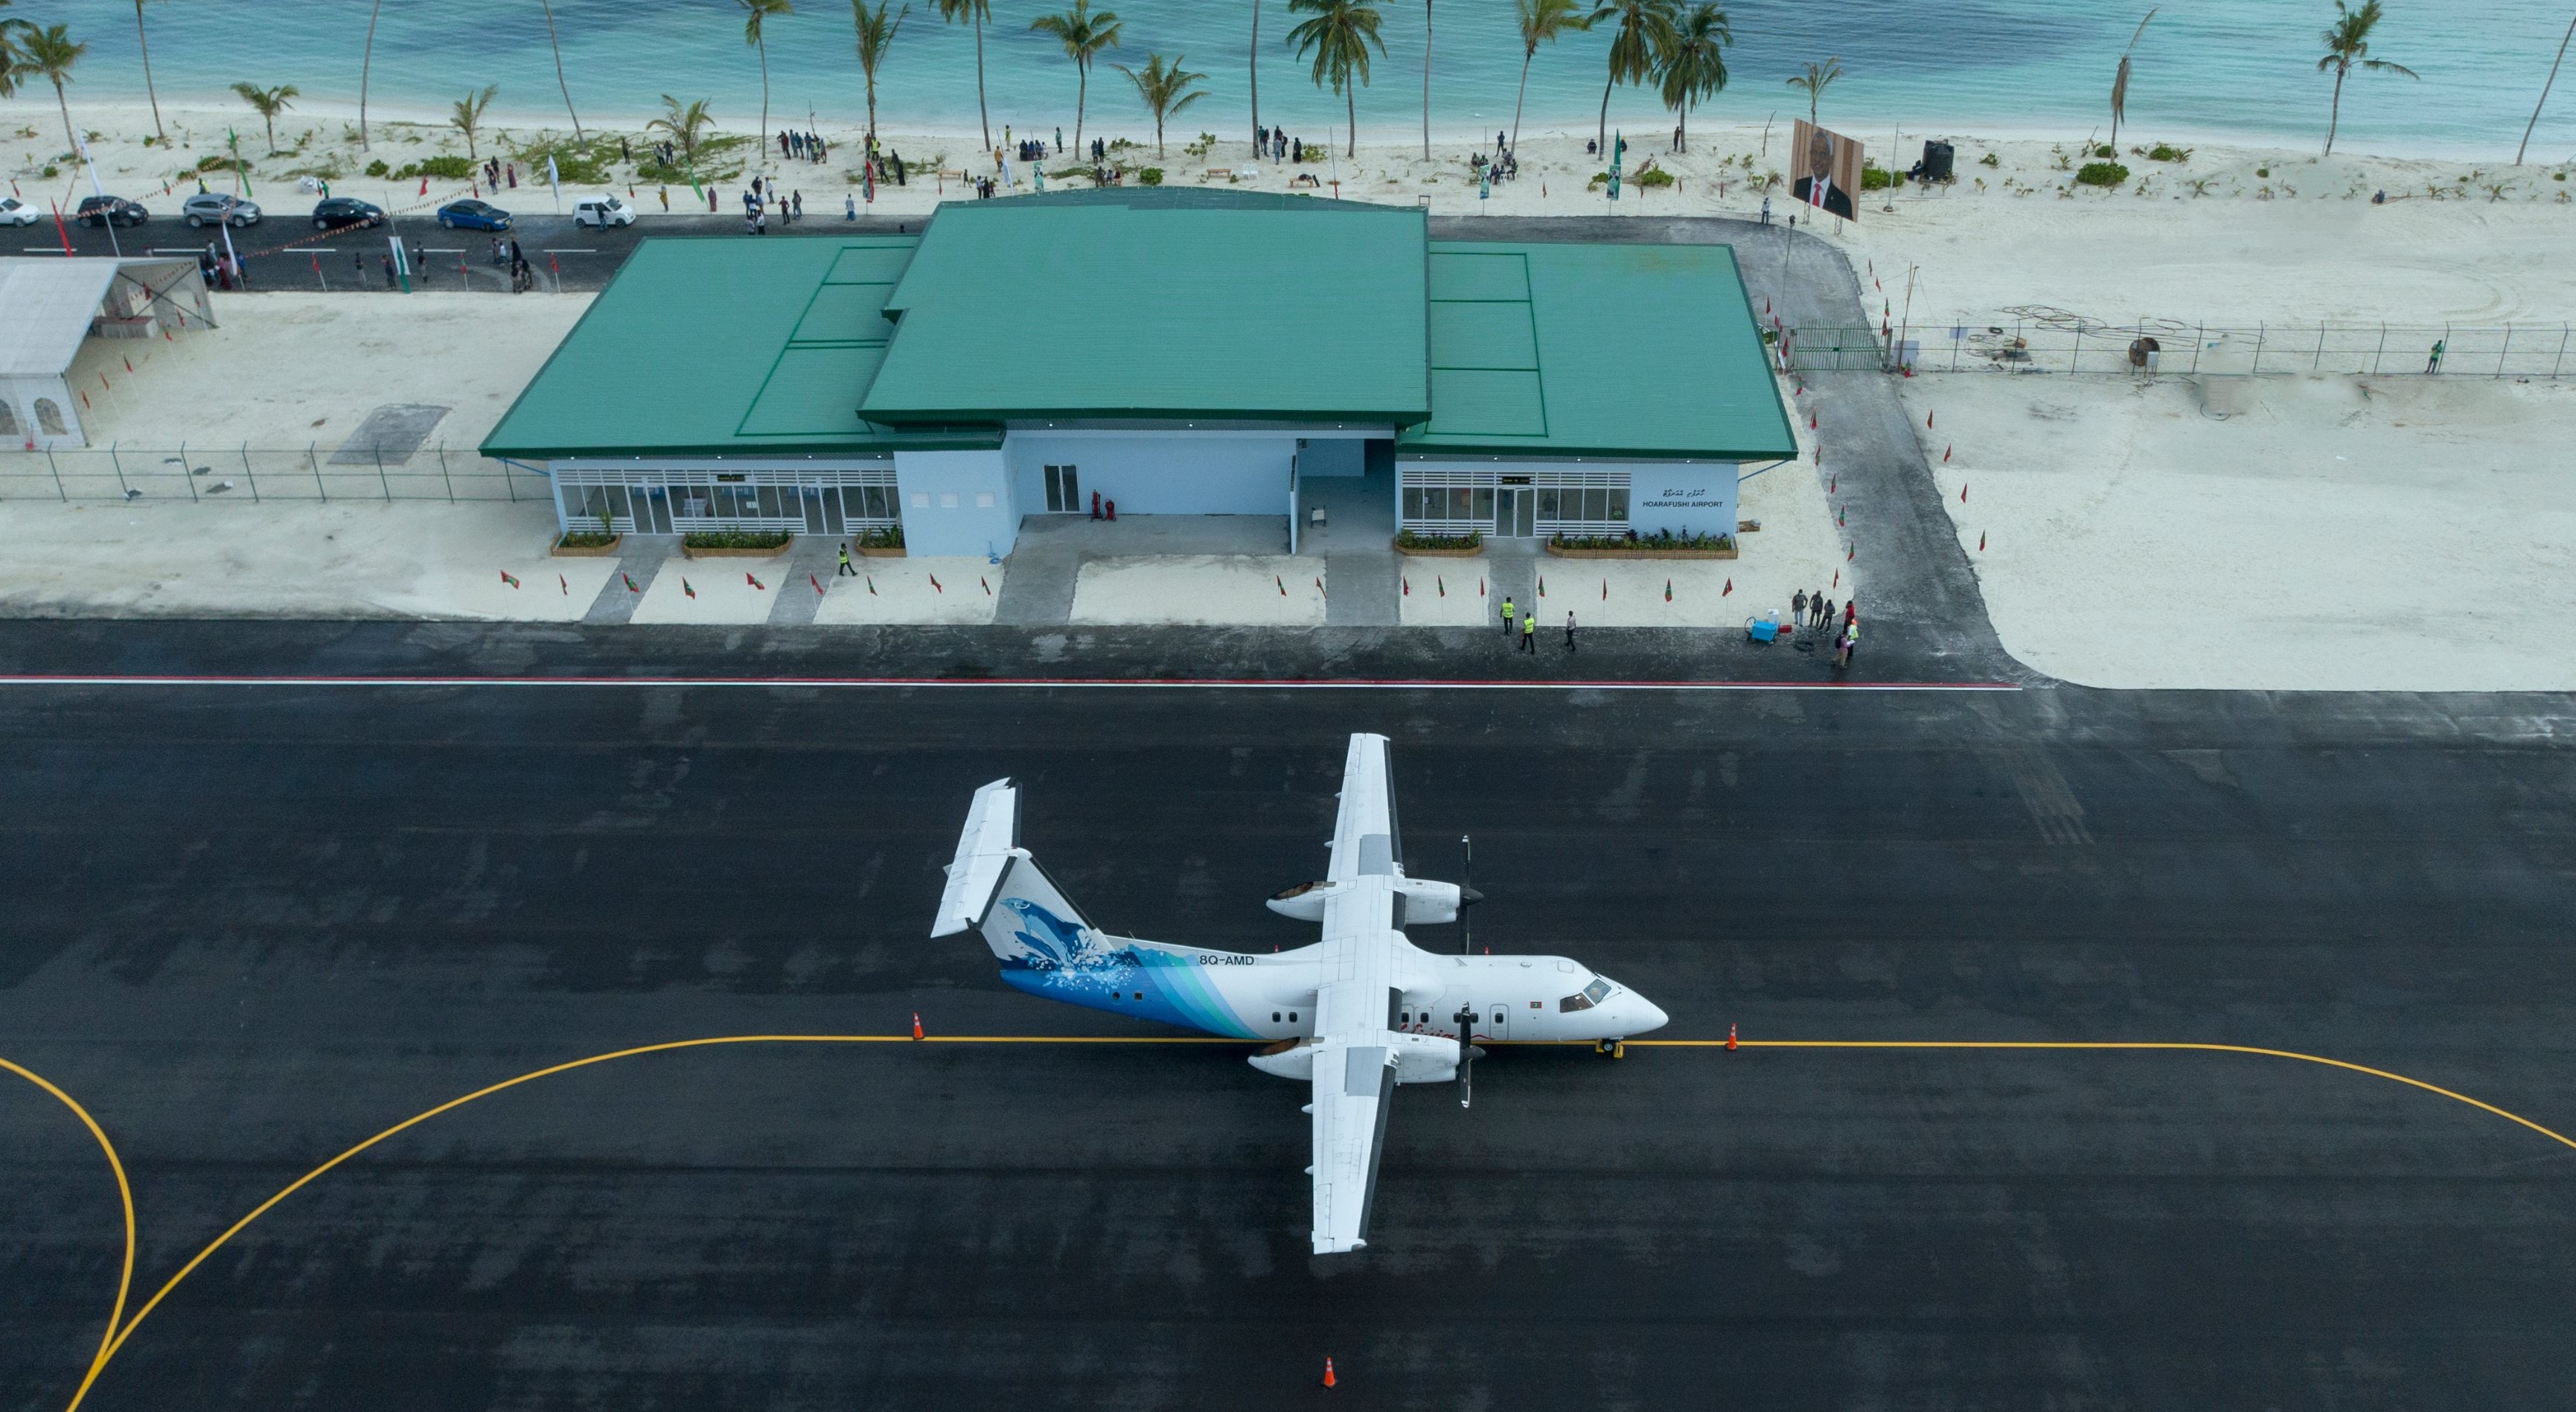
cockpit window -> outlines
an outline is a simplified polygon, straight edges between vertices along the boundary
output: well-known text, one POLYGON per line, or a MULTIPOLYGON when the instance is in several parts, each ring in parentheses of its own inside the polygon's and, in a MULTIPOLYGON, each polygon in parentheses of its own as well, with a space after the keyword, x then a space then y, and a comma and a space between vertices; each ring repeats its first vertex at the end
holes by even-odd
POLYGON ((1606 978, 1595 978, 1581 991, 1561 998, 1559 1004, 1560 1013, 1572 1013, 1590 1009, 1608 997, 1615 988, 1606 978))
POLYGON ((1581 992, 1591 1003, 1598 1004, 1608 996, 1614 987, 1607 979, 1597 977, 1581 992))

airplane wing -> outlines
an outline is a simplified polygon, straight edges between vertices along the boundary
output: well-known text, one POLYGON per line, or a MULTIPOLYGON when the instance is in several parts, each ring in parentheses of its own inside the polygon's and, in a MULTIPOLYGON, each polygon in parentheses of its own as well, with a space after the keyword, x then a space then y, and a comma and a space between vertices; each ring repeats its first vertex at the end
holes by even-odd
POLYGON ((1318 1255, 1364 1248, 1395 1077, 1391 1049, 1386 1045, 1328 1043, 1317 1056, 1312 1082, 1312 1250, 1318 1255))
POLYGON ((1359 875, 1393 873, 1401 861, 1387 738, 1376 734, 1354 734, 1350 740, 1340 796, 1327 880, 1344 881, 1359 875))

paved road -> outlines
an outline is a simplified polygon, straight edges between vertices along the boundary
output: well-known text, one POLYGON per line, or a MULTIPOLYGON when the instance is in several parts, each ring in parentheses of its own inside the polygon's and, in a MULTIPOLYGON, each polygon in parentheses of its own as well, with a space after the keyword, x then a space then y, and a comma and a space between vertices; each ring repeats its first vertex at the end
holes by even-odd
MULTIPOLYGON (((2281 1047, 2389 1068, 2576 1131, 2576 967, 2563 943, 2576 831, 2566 700, 2021 693, 1978 697, 1309 691, 711 688, 80 688, 0 687, 8 945, 0 951, 0 1054, 52 1077, 96 1112, 134 1173, 141 1298, 240 1214, 357 1138, 460 1093, 567 1058, 676 1037, 810 1032, 1064 1034, 1145 1033, 1006 991, 975 944, 922 937, 967 790, 1005 772, 1029 785, 1024 841, 1109 926, 1254 951, 1304 936, 1257 900, 1319 867, 1344 731, 1392 731, 1410 858, 1434 872, 1477 836, 1478 945, 1571 951, 1662 1002, 1690 1037, 2213 1041, 2281 1047)), ((1361 1405, 1449 1408, 1755 1406, 2495 1409, 2563 1400, 2565 1311, 2576 1298, 2576 1152, 2465 1104, 2353 1072, 2240 1055, 2023 1051, 1506 1051, 1482 1070, 1472 1113, 1435 1087, 1398 1099, 1371 1254, 1328 1265, 1304 1255, 1301 1096, 1226 1050, 897 1045, 712 1049, 623 1060, 519 1087, 427 1123, 300 1190, 198 1269, 133 1333, 88 1407, 1306 1407, 1327 1354, 1361 1405)), ((93 1349, 117 1278, 117 1207, 96 1147, 52 1100, 14 1081, 0 1095, 0 1408, 58 1409, 93 1349)))

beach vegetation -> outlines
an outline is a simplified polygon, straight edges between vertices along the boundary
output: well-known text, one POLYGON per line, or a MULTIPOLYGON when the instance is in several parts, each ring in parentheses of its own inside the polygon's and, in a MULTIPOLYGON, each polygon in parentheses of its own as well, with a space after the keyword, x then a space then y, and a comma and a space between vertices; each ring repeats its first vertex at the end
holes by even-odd
POLYGON ((2151 160, 2175 163, 2187 162, 2192 154, 2192 149, 2176 147, 2166 143, 2160 142, 2143 154, 2151 160))
POLYGON ((1076 63, 1078 79, 1075 149, 1080 151, 1087 96, 1087 75, 1099 52, 1120 46, 1123 23, 1114 11, 1091 12, 1088 0, 1075 0, 1071 9, 1061 14, 1045 15, 1031 22, 1030 30, 1055 36, 1064 53, 1076 63))
POLYGON ((770 86, 766 62, 765 35, 766 23, 771 19, 794 14, 792 0, 736 0, 745 15, 745 42, 756 49, 759 58, 762 86, 762 108, 758 136, 764 161, 768 142, 767 122, 770 100, 770 86))
POLYGON ((1613 89, 1621 84, 1643 85, 1655 79, 1676 41, 1679 12, 1678 0, 1606 0, 1595 17, 1615 21, 1607 62, 1608 73, 1601 106, 1597 150, 1607 155, 1611 146, 1607 126, 1607 109, 1613 89))
POLYGON ((478 93, 471 93, 453 105, 450 123, 468 140, 469 156, 479 160, 478 134, 486 109, 497 93, 497 84, 490 84, 478 93))
POLYGON ((18 21, 17 58, 6 66, 18 76, 41 76, 50 82, 56 94, 66 136, 75 152, 79 146, 68 113, 65 85, 70 82, 73 68, 88 49, 87 42, 74 42, 69 38, 67 26, 59 24, 41 27, 18 21))
POLYGON ((1992 168, 2000 167, 2000 161, 1997 154, 1990 152, 1983 155, 1979 160, 1979 164, 1992 168))
POLYGON ((2115 188, 2125 183, 2129 175, 2129 169, 2117 161, 2094 161, 2086 163, 2077 173, 2076 180, 2078 184, 2098 187, 2115 188))
POLYGON ((1355 87, 1367 84, 1370 76, 1369 48, 1373 43, 1382 56, 1387 50, 1379 33, 1382 18, 1376 6, 1366 0, 1290 0, 1289 11, 1313 16, 1291 29, 1288 38, 1301 59, 1311 58, 1311 81, 1319 88, 1327 87, 1346 98, 1348 156, 1356 157, 1355 87))
POLYGON ((1681 150, 1687 151, 1686 115, 1691 107, 1723 90, 1729 78, 1723 50, 1733 39, 1727 13, 1711 0, 1702 0, 1677 20, 1671 44, 1663 59, 1660 89, 1663 101, 1677 116, 1677 139, 1681 150))
POLYGON ((2071 170, 2073 166, 2072 158, 2061 144, 2053 144, 2051 151, 2051 165, 2054 170, 2063 171, 2071 170))
POLYGON ((2214 183, 2216 178, 2203 177, 2188 179, 2185 183, 2194 198, 2206 196, 2214 183))
POLYGON ((1861 175, 1861 187, 1864 192, 1891 188, 1900 184, 1900 180, 1894 173, 1865 161, 1861 175))
POLYGON ((1162 167, 1144 167, 1136 170, 1136 177, 1141 185, 1156 186, 1163 184, 1165 172, 1162 167))
POLYGON ((886 550, 899 550, 905 547, 903 528, 899 522, 861 531, 856 537, 858 547, 865 549, 886 550))
MULTIPOLYGON (((469 158, 450 154, 427 157, 404 165, 390 174, 394 180, 414 179, 425 176, 446 180, 459 180, 469 178, 475 170, 475 163, 469 158)), ((379 162, 372 165, 381 169, 383 163, 379 162)), ((380 171, 370 175, 382 175, 380 171)))
POLYGON ((1787 85, 1806 94, 1810 105, 1810 126, 1820 126, 1819 116, 1821 98, 1828 87, 1842 75, 1838 56, 1829 58, 1822 64, 1808 63, 1803 74, 1787 79, 1787 85))
MULTIPOLYGON (((1154 120, 1158 158, 1166 154, 1164 130, 1166 119, 1208 95, 1195 86, 1208 75, 1187 70, 1181 66, 1184 56, 1176 55, 1167 63, 1161 54, 1153 53, 1141 71, 1124 65, 1115 66, 1131 81, 1154 120)), ((1207 141, 1213 143, 1213 135, 1202 134, 1207 141)))
POLYGON ((292 105, 292 100, 300 94, 293 84, 263 88, 245 81, 231 84, 230 89, 264 118, 269 152, 273 155, 278 151, 273 128, 276 117, 292 105))
POLYGON ((1524 46, 1524 63, 1516 95, 1511 144, 1516 150, 1528 75, 1536 53, 1542 44, 1552 45, 1563 34, 1588 30, 1598 15, 1579 0, 1515 0, 1516 20, 1519 34, 1524 46))
POLYGON ((986 99, 982 29, 991 19, 988 0, 932 0, 945 23, 966 22, 973 30, 976 56, 979 118, 982 129, 984 151, 989 151, 993 148, 986 99))
POLYGON ((671 145, 678 160, 679 171, 665 175, 659 163, 651 164, 646 171, 647 179, 663 180, 676 179, 687 180, 696 167, 699 155, 707 146, 708 133, 714 123, 707 99, 694 100, 684 105, 675 96, 664 93, 665 114, 646 123, 648 132, 660 132, 671 145))
POLYGON ((2420 78, 2411 69, 2391 61, 2369 57, 2369 35, 2383 16, 2380 0, 2366 0, 2358 9, 2348 8, 2344 0, 2335 0, 2337 19, 2321 36, 2327 51, 2318 61, 2317 70, 2334 74, 2329 130, 2323 152, 2330 156, 2339 121, 2340 95, 2346 79, 2355 68, 2372 72, 2391 72, 2411 78, 2420 78))
POLYGON ((2090 158, 2111 159, 2118 157, 2117 148, 2113 144, 2105 143, 2093 146, 2087 154, 2090 158))
POLYGON ((2132 73, 2132 61, 2134 50, 2159 7, 2153 7, 2144 16, 2118 61, 2110 98, 2111 128, 2107 150, 2096 151, 2098 157, 2115 157, 2119 127, 2125 115, 2125 102, 2132 73))
POLYGON ((2268 166, 2261 166, 2257 168, 2255 173, 2258 178, 2268 179, 2271 174, 2268 166))
POLYGON ((876 89, 879 68, 902 22, 909 14, 909 3, 889 18, 886 0, 880 0, 872 12, 863 0, 851 0, 857 56, 863 71, 868 118, 867 133, 871 139, 876 135, 876 89))
POLYGON ((1633 178, 1634 185, 1642 189, 1656 189, 1673 186, 1676 182, 1675 174, 1654 165, 1649 165, 1640 169, 1633 178))
POLYGON ((382 159, 371 159, 364 169, 364 175, 373 178, 382 178, 387 176, 390 169, 387 163, 382 159))

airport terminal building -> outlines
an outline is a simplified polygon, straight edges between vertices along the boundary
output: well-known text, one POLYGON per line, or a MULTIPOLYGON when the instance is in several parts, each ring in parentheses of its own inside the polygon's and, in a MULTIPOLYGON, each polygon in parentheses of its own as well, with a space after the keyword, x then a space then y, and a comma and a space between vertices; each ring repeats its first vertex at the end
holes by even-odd
POLYGON ((1296 534, 1301 482, 1319 477, 1381 477, 1402 528, 1508 537, 1735 530, 1738 465, 1794 456, 1794 441, 1731 250, 1723 245, 1432 241, 1423 210, 1291 196, 1142 188, 944 204, 919 235, 644 241, 484 443, 485 454, 546 467, 564 524, 653 535, 729 527, 837 535, 898 523, 915 555, 1009 554, 1027 515, 1089 515, 1096 499, 1127 515, 1263 515, 1296 534))

